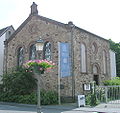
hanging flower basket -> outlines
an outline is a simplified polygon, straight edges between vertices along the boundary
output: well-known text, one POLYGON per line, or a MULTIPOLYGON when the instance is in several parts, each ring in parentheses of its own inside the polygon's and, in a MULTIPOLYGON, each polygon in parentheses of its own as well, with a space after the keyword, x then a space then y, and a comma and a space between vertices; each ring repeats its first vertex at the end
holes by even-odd
POLYGON ((28 61, 23 65, 27 68, 27 69, 34 72, 35 73, 45 74, 44 73, 45 71, 49 69, 51 69, 55 67, 55 65, 52 61, 42 60, 30 60, 28 61))

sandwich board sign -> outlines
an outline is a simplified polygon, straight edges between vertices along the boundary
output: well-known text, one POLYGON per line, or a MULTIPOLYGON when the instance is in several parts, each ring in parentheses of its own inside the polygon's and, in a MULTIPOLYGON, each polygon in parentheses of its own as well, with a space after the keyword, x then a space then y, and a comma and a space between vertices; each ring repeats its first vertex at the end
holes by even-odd
POLYGON ((78 107, 84 107, 85 105, 85 95, 78 95, 78 107))

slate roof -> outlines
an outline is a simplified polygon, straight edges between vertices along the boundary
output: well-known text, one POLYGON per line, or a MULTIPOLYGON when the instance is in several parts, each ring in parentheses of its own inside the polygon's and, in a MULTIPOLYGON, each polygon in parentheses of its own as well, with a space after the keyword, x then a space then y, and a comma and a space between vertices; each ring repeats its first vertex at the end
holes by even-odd
POLYGON ((9 27, 6 27, 0 30, 0 36, 2 36, 8 28, 9 27))
POLYGON ((14 27, 12 25, 7 27, 6 27, 2 29, 0 29, 0 37, 8 30, 12 27, 13 30, 15 31, 14 27))

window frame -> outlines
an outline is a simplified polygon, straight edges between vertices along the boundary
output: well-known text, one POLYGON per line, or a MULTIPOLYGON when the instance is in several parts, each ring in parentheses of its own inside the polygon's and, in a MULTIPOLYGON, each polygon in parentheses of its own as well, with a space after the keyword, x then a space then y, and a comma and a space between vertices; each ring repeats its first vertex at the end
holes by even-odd
POLYGON ((50 41, 46 41, 44 44, 43 51, 43 59, 45 59, 49 61, 52 59, 52 45, 50 41), (48 55, 46 56, 50 56, 50 59, 47 59, 45 54, 46 52, 46 45, 49 44, 50 44, 50 47, 48 45, 47 49, 50 48, 49 51, 50 49, 50 51, 48 55))
POLYGON ((19 67, 23 65, 24 61, 24 47, 20 46, 21 47, 17 48, 17 66, 19 67), (20 63, 20 51, 22 51, 22 63, 20 63), (23 50, 20 50, 21 49, 23 50))
POLYGON ((80 45, 80 66, 81 68, 80 69, 81 73, 87 73, 87 48, 85 43, 83 42, 81 42, 80 45), (83 55, 82 50, 82 45, 84 45, 85 49, 84 53, 85 55, 85 62, 84 60, 85 65, 84 68, 85 66, 85 71, 82 70, 83 67, 81 66, 83 66, 82 61, 83 61, 82 56, 83 55))
POLYGON ((35 43, 34 43, 30 45, 29 48, 29 60, 34 60, 37 58, 37 54, 36 50, 35 43), (32 59, 32 50, 34 50, 35 47, 35 49, 34 54, 35 52, 35 57, 32 59), (31 50, 31 48, 32 48, 32 49, 31 50))

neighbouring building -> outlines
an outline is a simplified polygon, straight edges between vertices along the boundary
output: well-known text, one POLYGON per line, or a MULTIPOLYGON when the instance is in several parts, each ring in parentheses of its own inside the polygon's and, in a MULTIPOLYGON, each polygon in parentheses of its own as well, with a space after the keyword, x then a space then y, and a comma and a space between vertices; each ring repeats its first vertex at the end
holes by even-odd
MULTIPOLYGON (((3 74, 4 69, 3 71, 4 67, 3 69, 4 57, 4 41, 10 37, 15 30, 14 30, 13 26, 9 26, 0 30, 0 75, 4 75, 3 74)), ((1 82, 1 76, 0 78, 0 84, 1 82)))
POLYGON ((109 51, 110 53, 110 65, 111 75, 111 79, 115 77, 116 77, 116 59, 115 52, 111 50, 109 51))
POLYGON ((116 68, 111 67, 113 63, 115 67, 115 56, 114 58, 115 53, 113 51, 111 55, 111 52, 109 42, 109 41, 101 37, 87 31, 76 26, 71 22, 68 22, 68 24, 64 24, 48 18, 38 15, 37 5, 33 2, 31 6, 31 12, 29 16, 7 40, 6 38, 5 45, 5 61, 4 66, 6 70, 4 71, 7 71, 11 69, 16 66, 21 66, 24 62, 28 60, 32 60, 36 58, 35 44, 39 37, 44 41, 44 47, 43 52, 39 55, 41 55, 42 59, 52 60, 56 65, 55 69, 51 70, 50 72, 46 72, 45 74, 41 76, 41 87, 47 89, 58 90, 58 84, 60 84, 60 89, 61 95, 66 96, 76 96, 79 94, 83 93, 83 86, 84 84, 88 84, 93 81, 95 81, 97 85, 103 84, 102 83, 102 81, 106 80, 111 79, 111 74, 115 74, 115 72, 116 68))

